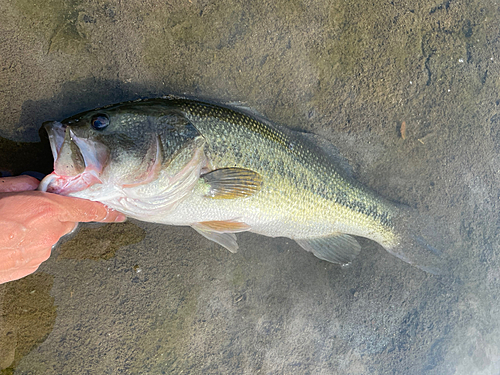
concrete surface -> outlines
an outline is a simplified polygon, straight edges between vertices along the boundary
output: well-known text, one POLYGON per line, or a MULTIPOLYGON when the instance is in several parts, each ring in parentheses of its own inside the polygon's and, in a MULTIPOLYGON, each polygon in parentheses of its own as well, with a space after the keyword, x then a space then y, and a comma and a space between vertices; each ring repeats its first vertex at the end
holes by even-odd
POLYGON ((386 197, 415 207, 448 231, 446 254, 454 261, 450 277, 433 277, 400 261, 369 240, 361 240, 362 252, 350 267, 344 268, 318 260, 289 240, 239 234, 240 252, 234 255, 190 230, 131 221, 125 224, 87 227, 71 240, 58 247, 35 275, 0 287, 0 374, 496 374, 500 373, 500 239, 499 235, 500 137, 500 9, 494 0, 343 1, 216 1, 0 0, 0 169, 14 174, 29 170, 51 172, 51 156, 45 135, 40 144, 38 130, 44 120, 59 120, 78 111, 129 99, 175 93, 227 101, 243 101, 279 124, 316 133, 335 144, 350 161, 358 179, 386 197))

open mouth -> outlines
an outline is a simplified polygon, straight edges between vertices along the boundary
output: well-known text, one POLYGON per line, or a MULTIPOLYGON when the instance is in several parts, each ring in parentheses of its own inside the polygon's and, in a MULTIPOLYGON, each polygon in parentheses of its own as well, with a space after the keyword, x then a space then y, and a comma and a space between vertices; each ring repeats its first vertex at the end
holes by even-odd
POLYGON ((54 193, 67 195, 68 194, 86 189, 93 185, 102 183, 100 176, 109 154, 108 150, 104 145, 85 138, 78 137, 70 127, 66 126, 59 122, 51 121, 43 124, 48 134, 51 148, 54 160, 54 172, 44 178, 39 185, 39 190, 54 193))

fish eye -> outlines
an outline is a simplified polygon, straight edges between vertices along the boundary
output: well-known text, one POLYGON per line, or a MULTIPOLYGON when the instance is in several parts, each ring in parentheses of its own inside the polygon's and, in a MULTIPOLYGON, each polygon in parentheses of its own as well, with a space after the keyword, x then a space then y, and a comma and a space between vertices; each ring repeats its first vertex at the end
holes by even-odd
POLYGON ((98 114, 94 116, 93 116, 91 120, 91 124, 94 129, 98 130, 102 130, 106 128, 109 125, 110 121, 107 115, 103 114, 98 114))

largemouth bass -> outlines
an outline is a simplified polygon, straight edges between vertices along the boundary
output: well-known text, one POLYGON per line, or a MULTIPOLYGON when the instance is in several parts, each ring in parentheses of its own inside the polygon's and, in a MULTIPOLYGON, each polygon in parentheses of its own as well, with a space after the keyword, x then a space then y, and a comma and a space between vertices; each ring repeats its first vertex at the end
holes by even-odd
POLYGON ((98 201, 133 218, 144 221, 174 225, 190 226, 207 238, 234 252, 238 249, 235 233, 248 231, 272 237, 288 237, 319 258, 334 263, 349 264, 360 251, 360 245, 354 236, 365 237, 377 242, 400 259, 427 271, 434 272, 439 259, 437 251, 420 237, 417 215, 408 208, 397 205, 379 196, 350 177, 329 154, 286 128, 280 127, 246 110, 175 97, 168 97, 117 104, 85 112, 59 122, 53 121, 43 124, 48 132, 54 159, 54 172, 42 180, 39 190, 98 201))

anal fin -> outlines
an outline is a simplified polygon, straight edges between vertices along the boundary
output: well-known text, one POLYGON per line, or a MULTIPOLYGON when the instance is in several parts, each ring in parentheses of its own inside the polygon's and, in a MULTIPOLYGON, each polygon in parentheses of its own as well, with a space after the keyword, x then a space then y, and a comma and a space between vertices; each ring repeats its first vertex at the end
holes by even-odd
POLYGON ((251 229, 251 227, 243 222, 233 221, 206 221, 204 222, 195 223, 191 225, 195 230, 206 238, 219 244, 233 253, 237 252, 238 246, 235 233, 247 231, 251 229))
POLYGON ((334 263, 347 264, 351 262, 359 253, 361 248, 359 244, 355 238, 347 234, 337 233, 339 234, 334 234, 324 237, 301 239, 294 239, 305 250, 313 253, 317 257, 323 260, 334 263))

